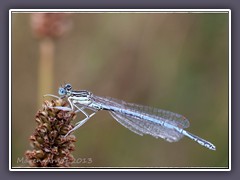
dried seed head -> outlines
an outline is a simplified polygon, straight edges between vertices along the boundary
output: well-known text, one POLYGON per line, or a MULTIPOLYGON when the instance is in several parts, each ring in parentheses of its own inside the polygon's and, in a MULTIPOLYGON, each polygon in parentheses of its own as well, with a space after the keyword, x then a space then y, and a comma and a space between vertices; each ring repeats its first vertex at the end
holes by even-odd
POLYGON ((46 38, 44 37, 52 38, 56 38, 60 37, 72 28, 72 22, 70 18, 70 14, 68 13, 32 13, 31 16, 31 25, 33 32, 34 35, 39 38, 46 38))
POLYGON ((34 150, 28 150, 24 153, 28 161, 29 166, 34 167, 69 167, 74 160, 74 159, 71 153, 74 149, 74 142, 76 142, 76 139, 74 135, 70 135, 66 137, 63 136, 67 134, 67 132, 73 128, 73 125, 70 123, 75 119, 76 115, 74 112, 68 112, 56 109, 50 107, 59 106, 67 106, 67 104, 64 100, 58 99, 59 100, 45 101, 43 104, 43 109, 37 112, 36 117, 37 126, 34 133, 30 137, 30 143, 34 150))

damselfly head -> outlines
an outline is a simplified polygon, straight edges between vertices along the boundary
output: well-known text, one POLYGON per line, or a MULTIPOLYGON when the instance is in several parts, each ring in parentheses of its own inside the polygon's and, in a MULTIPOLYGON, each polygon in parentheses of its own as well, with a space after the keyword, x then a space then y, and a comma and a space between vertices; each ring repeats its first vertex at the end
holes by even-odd
POLYGON ((63 88, 63 86, 59 87, 59 88, 58 92, 60 96, 67 96, 71 95, 72 86, 70 84, 66 84, 63 88))

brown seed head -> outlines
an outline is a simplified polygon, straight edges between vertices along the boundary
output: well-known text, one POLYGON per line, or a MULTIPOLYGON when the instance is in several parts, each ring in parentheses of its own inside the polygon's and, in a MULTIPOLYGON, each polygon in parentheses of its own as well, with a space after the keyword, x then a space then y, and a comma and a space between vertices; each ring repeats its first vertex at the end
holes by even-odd
POLYGON ((73 155, 71 154, 75 147, 73 143, 77 141, 74 135, 70 135, 66 137, 64 137, 67 133, 67 132, 73 128, 73 125, 70 123, 75 119, 76 115, 74 112, 66 111, 59 110, 51 107, 58 106, 67 106, 67 104, 64 100, 58 99, 57 100, 47 101, 43 102, 43 108, 37 112, 36 117, 37 126, 34 133, 30 137, 31 146, 33 147, 33 150, 26 150, 25 155, 29 164, 29 166, 34 167, 69 167, 74 160, 73 155))
POLYGON ((41 38, 46 38, 44 37, 52 38, 56 38, 60 37, 72 28, 72 22, 70 18, 70 14, 68 13, 32 13, 31 16, 31 25, 33 33, 36 37, 41 38))

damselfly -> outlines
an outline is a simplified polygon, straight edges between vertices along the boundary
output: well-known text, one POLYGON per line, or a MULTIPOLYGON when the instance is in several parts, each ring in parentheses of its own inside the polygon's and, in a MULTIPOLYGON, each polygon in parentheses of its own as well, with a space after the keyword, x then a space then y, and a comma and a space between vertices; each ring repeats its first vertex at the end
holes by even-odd
POLYGON ((101 97, 93 95, 91 92, 84 90, 73 90, 71 84, 66 84, 65 86, 61 86, 58 91, 60 97, 49 94, 44 96, 52 96, 58 98, 67 98, 67 99, 71 107, 53 107, 61 110, 68 111, 82 112, 86 117, 82 120, 76 123, 75 127, 66 134, 66 136, 80 127, 90 119, 94 115, 101 110, 105 110, 109 111, 113 118, 121 124, 133 132, 137 134, 142 136, 146 134, 150 135, 156 138, 162 138, 169 142, 175 142, 180 140, 184 135, 191 139, 195 141, 201 145, 207 148, 212 150, 216 150, 216 147, 211 143, 197 136, 190 133, 184 129, 189 127, 189 121, 183 116, 179 114, 168 111, 146 106, 129 103, 119 100, 107 97, 101 97), (84 109, 89 109, 93 111, 93 114, 88 114, 84 109))

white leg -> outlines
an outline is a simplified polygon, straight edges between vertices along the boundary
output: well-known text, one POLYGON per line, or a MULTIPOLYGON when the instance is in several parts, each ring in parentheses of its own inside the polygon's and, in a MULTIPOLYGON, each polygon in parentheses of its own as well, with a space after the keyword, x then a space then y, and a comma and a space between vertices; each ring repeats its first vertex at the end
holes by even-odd
MULTIPOLYGON (((82 112, 83 111, 86 113, 84 110, 85 108, 86 107, 81 107, 80 110, 76 110, 75 113, 82 112)), ((80 123, 82 122, 80 121, 76 123, 75 122, 75 126, 76 126, 80 123)), ((87 116, 86 115, 86 117, 87 117, 87 116)))
POLYGON ((47 97, 48 96, 53 97, 58 99, 62 99, 61 98, 55 95, 50 94, 46 94, 44 95, 43 96, 43 97, 47 97))
MULTIPOLYGON (((80 112, 82 112, 85 116, 90 118, 90 116, 91 118, 93 114, 94 115, 97 111, 92 109, 90 109, 94 111, 95 112, 90 115, 89 115, 83 110, 87 107, 82 107, 80 108, 76 105, 73 103, 73 106, 77 108, 78 110, 75 111, 75 113, 80 112)), ((80 123, 82 122, 80 121, 75 124, 76 125, 80 123)))
MULTIPOLYGON (((51 107, 52 108, 53 108, 65 111, 74 111, 73 102, 72 104, 71 100, 69 96, 68 100, 71 107, 72 108, 59 106, 51 107)), ((48 94, 47 94, 43 96, 49 96, 53 97, 58 98, 60 99, 61 98, 54 95, 48 94)))
MULTIPOLYGON (((68 97, 68 100, 72 110, 74 110, 73 104, 71 100, 72 98, 73 97, 68 97)), ((75 107, 76 107, 76 106, 75 105, 75 107)))
POLYGON ((55 107, 51 107, 51 108, 58 109, 64 111, 72 111, 72 109, 68 107, 56 106, 55 107))
POLYGON ((76 122, 76 126, 67 133, 64 137, 67 137, 70 133, 74 131, 80 127, 89 120, 92 116, 96 114, 96 112, 92 113, 92 114, 88 116, 84 119, 83 120, 78 122, 77 124, 76 122))
POLYGON ((87 118, 88 116, 88 114, 82 109, 86 108, 84 107, 79 108, 78 106, 73 103, 73 106, 76 107, 77 111, 76 109, 75 113, 80 112, 82 112, 87 118))
POLYGON ((99 110, 100 109, 95 108, 87 107, 83 105, 82 106, 81 104, 82 108, 79 108, 76 104, 78 101, 73 97, 69 97, 68 100, 70 105, 73 111, 74 109, 74 107, 78 109, 78 110, 74 112, 77 112, 81 111, 83 113, 85 112, 81 110, 85 108, 86 108, 91 110, 95 112, 99 110))
MULTIPOLYGON (((95 112, 91 114, 90 115, 84 119, 85 121, 86 118, 90 119, 92 116, 96 114, 96 112, 95 112)), ((80 121, 75 124, 75 126, 78 126, 78 124, 81 124, 83 120, 80 121)))
POLYGON ((86 117, 86 118, 76 123, 74 128, 69 131, 65 136, 65 137, 69 135, 70 133, 74 131, 80 127, 89 120, 92 116, 96 114, 96 111, 93 113, 89 115, 82 109, 86 108, 84 107, 79 108, 78 106, 73 103, 71 104, 78 109, 78 110, 74 112, 79 112, 79 111, 83 113, 86 117))
MULTIPOLYGON (((74 111, 76 112, 74 113, 81 112, 87 117, 84 119, 89 118, 89 115, 84 111, 85 107, 83 107, 79 108, 77 105, 73 104, 73 106, 74 106, 79 110, 74 111)), ((79 124, 84 120, 78 122, 74 125, 78 126, 78 124, 79 124)))
POLYGON ((79 108, 82 110, 79 110, 79 109, 74 112, 76 113, 81 112, 86 108, 84 107, 79 108))
MULTIPOLYGON (((68 107, 56 106, 55 107, 51 107, 51 108, 59 109, 59 110, 63 110, 63 111, 71 111, 72 109, 68 107)), ((54 98, 61 99, 61 98, 55 95, 52 95, 52 94, 45 94, 44 97, 50 96, 50 97, 54 97, 54 98)), ((70 103, 71 104, 71 103, 70 103)), ((49 107, 50 107, 50 106, 49 107)))
POLYGON ((67 137, 70 133, 74 131, 80 127, 86 122, 88 122, 86 121, 90 119, 87 117, 85 119, 79 122, 78 123, 74 128, 69 131, 68 132, 64 137, 67 137))

